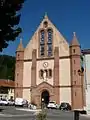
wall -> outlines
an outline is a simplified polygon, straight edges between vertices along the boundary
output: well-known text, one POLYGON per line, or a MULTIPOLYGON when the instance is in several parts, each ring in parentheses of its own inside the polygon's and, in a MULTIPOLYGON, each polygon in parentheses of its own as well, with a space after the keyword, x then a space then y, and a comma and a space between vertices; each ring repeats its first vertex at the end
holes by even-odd
POLYGON ((70 86, 71 84, 70 71, 70 59, 69 58, 67 59, 60 59, 59 62, 60 66, 59 69, 60 75, 59 76, 59 80, 60 86, 70 86))
POLYGON ((30 62, 24 62, 24 66, 23 75, 23 87, 30 87, 31 85, 31 70, 32 62, 28 61, 30 62))
POLYGON ((37 85, 41 83, 42 81, 43 83, 43 79, 40 79, 39 74, 39 72, 42 68, 43 70, 46 69, 52 69, 52 76, 49 80, 47 77, 47 82, 52 85, 53 85, 53 74, 54 64, 54 60, 40 60, 42 61, 37 61, 37 78, 36 76, 37 80, 37 83, 36 81, 37 85), (44 68, 43 65, 44 62, 48 62, 48 64, 47 68, 44 68))
POLYGON ((87 85, 90 84, 90 54, 86 54, 88 55, 85 55, 85 59, 86 69, 86 79, 87 85))
POLYGON ((62 87, 61 89, 60 87, 60 103, 63 102, 69 102, 67 103, 71 104, 71 88, 70 87, 64 88, 66 87, 62 87))
POLYGON ((87 114, 90 114, 90 54, 86 54, 85 56, 84 54, 84 59, 85 73, 85 78, 84 76, 85 81, 85 85, 86 89, 85 88, 86 98, 86 106, 87 114))
POLYGON ((23 89, 23 98, 29 101, 30 103, 31 99, 31 95, 30 88, 25 88, 27 89, 23 89))
MULTIPOLYGON (((33 49, 37 49, 37 59, 39 58, 39 54, 38 56, 39 50, 38 52, 39 46, 39 39, 38 34, 39 30, 43 28, 44 26, 43 27, 43 22, 47 20, 48 24, 48 28, 52 28, 53 30, 53 55, 54 55, 54 49, 55 47, 59 47, 59 57, 65 56, 68 57, 69 55, 69 45, 65 38, 63 36, 52 23, 48 18, 49 17, 47 17, 43 19, 36 31, 27 45, 24 52, 24 60, 32 59, 32 51, 33 49)), ((59 64, 60 64, 59 71, 60 76, 59 77, 59 82, 60 84, 58 85, 65 87, 65 86, 68 87, 68 86, 70 87, 71 83, 70 76, 70 59, 60 59, 59 64)), ((37 68, 36 66, 37 70, 36 77, 37 78, 36 83, 38 85, 43 82, 43 79, 40 79, 39 75, 39 71, 42 69, 44 69, 43 66, 43 65, 44 62, 48 62, 49 64, 50 65, 46 68, 45 69, 49 69, 50 68, 53 72, 54 66, 54 59, 46 60, 45 59, 43 60, 37 61, 37 68)), ((25 62, 24 65, 24 69, 23 73, 24 75, 23 82, 24 86, 22 87, 29 87, 31 84, 30 79, 31 81, 31 63, 29 62, 25 62)), ((60 98, 63 102, 64 98, 67 102, 67 100, 70 101, 71 97, 70 88, 65 88, 60 88, 60 91, 61 95, 60 93, 61 98, 60 98), (67 97, 62 95, 66 94, 64 95, 70 94, 67 97)), ((25 94, 27 93, 30 94, 29 92, 31 91, 24 89, 23 91, 23 95, 27 97, 27 98, 29 97, 25 94)), ((47 80, 47 81, 49 84, 53 85, 53 75, 52 78, 47 80)), ((53 57, 55 56, 53 56, 51 56, 53 57)))
POLYGON ((30 93, 31 79, 31 68, 32 62, 28 61, 30 62, 24 62, 24 66, 23 75, 23 98, 27 99, 29 102, 31 98, 30 97, 30 93))
POLYGON ((60 59, 59 62, 60 66, 59 71, 60 69, 59 73, 60 72, 59 78, 60 90, 60 103, 63 102, 67 102, 71 104, 71 84, 70 71, 70 59, 69 58, 67 59, 60 59))

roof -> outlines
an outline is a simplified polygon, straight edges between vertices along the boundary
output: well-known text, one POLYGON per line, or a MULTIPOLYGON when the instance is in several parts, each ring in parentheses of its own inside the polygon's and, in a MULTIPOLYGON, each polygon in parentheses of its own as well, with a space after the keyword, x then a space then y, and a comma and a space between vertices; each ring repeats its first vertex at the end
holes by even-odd
POLYGON ((73 38, 71 42, 70 46, 80 46, 80 45, 77 39, 76 34, 77 33, 73 32, 73 38))
POLYGON ((15 81, 10 80, 6 79, 0 79, 0 88, 1 86, 6 87, 14 87, 15 85, 15 81))
POLYGON ((20 42, 16 51, 18 52, 19 51, 24 51, 24 48, 22 43, 22 39, 21 37, 20 42))
POLYGON ((90 49, 85 49, 81 50, 82 53, 85 54, 90 54, 90 49))

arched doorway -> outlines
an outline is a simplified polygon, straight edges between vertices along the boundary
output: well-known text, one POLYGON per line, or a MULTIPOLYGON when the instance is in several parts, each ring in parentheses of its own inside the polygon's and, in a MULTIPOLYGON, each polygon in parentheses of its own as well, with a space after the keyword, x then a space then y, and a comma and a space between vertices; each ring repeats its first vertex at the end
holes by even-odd
POLYGON ((49 102, 49 92, 46 90, 42 92, 41 97, 41 102, 43 102, 47 105, 49 102))

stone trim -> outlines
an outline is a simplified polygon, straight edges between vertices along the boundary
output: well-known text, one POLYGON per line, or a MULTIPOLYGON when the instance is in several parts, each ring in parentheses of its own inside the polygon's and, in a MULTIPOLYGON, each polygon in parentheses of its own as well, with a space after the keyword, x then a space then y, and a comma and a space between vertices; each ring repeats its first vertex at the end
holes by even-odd
MULTIPOLYGON (((66 87, 64 88, 69 87, 74 87, 72 86, 76 87, 79 87, 83 85, 74 85, 76 86, 72 85, 73 86, 69 85, 59 85, 57 86, 52 86, 53 88, 56 87, 62 88, 66 87)), ((33 87, 13 87, 16 88, 21 88, 26 89, 31 88, 33 87)), ((34 87, 35 88, 41 84, 37 85, 34 87)), ((48 83, 47 82, 47 84, 48 84, 48 83)))
POLYGON ((45 82, 44 82, 40 84, 34 88, 32 88, 31 94, 32 94, 31 98, 31 102, 33 102, 38 105, 37 106, 39 109, 41 105, 41 95, 44 90, 47 90, 48 91, 51 98, 49 98, 53 100, 52 97, 54 95, 53 92, 54 88, 53 90, 53 86, 45 82), (37 91, 39 92, 36 92, 37 91))
POLYGON ((23 67, 24 59, 23 61, 24 57, 24 51, 20 52, 18 52, 20 51, 16 52, 16 59, 15 70, 15 85, 14 89, 15 87, 14 92, 15 90, 14 98, 16 98, 17 96, 18 93, 18 97, 24 97, 23 96, 23 90, 21 89, 16 89, 16 87, 23 87, 23 67), (19 54, 19 58, 17 55, 17 54, 19 54), (17 74, 17 73, 19 73, 18 77, 17 74), (19 86, 17 86, 18 83, 19 86))
POLYGON ((70 58, 75 57, 76 58, 81 56, 77 54, 73 54, 75 55, 70 55, 70 58))
POLYGON ((69 48, 76 47, 80 47, 81 49, 81 46, 79 45, 72 45, 74 46, 70 45, 69 48))
POLYGON ((36 72, 37 68, 36 65, 37 67, 36 62, 37 50, 35 49, 33 49, 32 54, 32 61, 31 74, 31 84, 32 88, 34 86, 36 86, 36 72))
MULTIPOLYGON (((71 85, 73 86, 69 85, 62 85, 64 86, 59 85, 57 86, 52 86, 54 89, 54 87, 63 88, 69 88, 74 87, 79 88, 83 86, 81 85, 71 85)), ((33 89, 37 87, 39 85, 36 85, 36 86, 32 88, 33 87, 14 87, 12 88, 21 89, 33 89)))
MULTIPOLYGON (((43 60, 54 60, 54 57, 50 57, 46 58, 42 57, 44 58, 39 58, 35 59, 38 61, 43 60)), ((69 56, 61 56, 63 57, 59 57, 59 59, 69 59, 71 57, 69 56)), ((24 58, 24 62, 28 62, 33 60, 31 59, 29 59, 25 60, 24 58)))
POLYGON ((55 47, 54 54, 54 75, 53 79, 54 91, 54 96, 55 100, 59 105, 60 101, 60 92, 59 87, 55 87, 59 85, 59 74, 60 76, 59 72, 60 74, 59 69, 59 48, 57 47, 55 47))

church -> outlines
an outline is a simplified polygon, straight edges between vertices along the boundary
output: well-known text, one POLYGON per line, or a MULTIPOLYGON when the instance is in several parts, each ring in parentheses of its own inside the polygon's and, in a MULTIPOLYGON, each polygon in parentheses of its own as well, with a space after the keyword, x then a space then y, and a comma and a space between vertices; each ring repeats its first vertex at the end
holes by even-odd
POLYGON ((81 73, 81 50, 80 45, 77 39, 75 32, 73 33, 73 37, 70 44, 67 41, 57 29, 55 25, 51 22, 47 15, 45 15, 43 19, 34 34, 25 48, 24 49, 23 44, 21 40, 16 51, 16 57, 15 78, 15 98, 17 97, 21 97, 26 99, 30 102, 35 104, 39 107, 41 106, 42 100, 43 100, 47 105, 49 101, 55 101, 58 105, 62 102, 67 102, 72 105, 72 109, 82 109, 85 105, 84 87, 83 86, 84 82, 83 81, 83 74, 79 74, 81 73))

